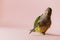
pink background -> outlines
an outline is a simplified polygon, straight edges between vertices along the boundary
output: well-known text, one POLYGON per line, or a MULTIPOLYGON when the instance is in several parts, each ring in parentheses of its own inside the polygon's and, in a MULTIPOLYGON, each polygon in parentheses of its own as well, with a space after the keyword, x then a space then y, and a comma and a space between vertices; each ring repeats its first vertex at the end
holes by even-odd
POLYGON ((60 33, 60 0, 0 0, 0 40, 60 40, 60 35, 59 37, 60 33), (46 32, 50 34, 56 34, 54 35, 48 35, 44 36, 37 33, 32 33, 32 35, 27 34, 29 33, 29 32, 33 27, 33 23, 36 17, 42 14, 47 7, 51 7, 53 10, 52 14, 52 18, 50 19, 52 19, 52 23, 51 28, 46 32), (35 36, 33 36, 34 34, 35 36), (36 36, 36 35, 37 35, 38 36, 36 36))

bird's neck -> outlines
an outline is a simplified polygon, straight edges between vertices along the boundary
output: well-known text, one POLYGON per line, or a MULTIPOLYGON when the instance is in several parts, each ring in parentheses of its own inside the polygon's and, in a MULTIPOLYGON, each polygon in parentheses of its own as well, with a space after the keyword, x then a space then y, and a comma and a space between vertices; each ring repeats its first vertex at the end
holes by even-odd
POLYGON ((47 19, 50 20, 51 20, 51 16, 47 16, 47 19))

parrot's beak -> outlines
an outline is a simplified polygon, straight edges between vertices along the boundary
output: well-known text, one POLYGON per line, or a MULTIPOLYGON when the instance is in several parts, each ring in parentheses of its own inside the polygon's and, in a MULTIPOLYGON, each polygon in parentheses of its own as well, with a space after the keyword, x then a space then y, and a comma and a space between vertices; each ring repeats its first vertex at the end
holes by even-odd
POLYGON ((49 6, 45 11, 46 16, 47 15, 51 15, 52 10, 49 6))

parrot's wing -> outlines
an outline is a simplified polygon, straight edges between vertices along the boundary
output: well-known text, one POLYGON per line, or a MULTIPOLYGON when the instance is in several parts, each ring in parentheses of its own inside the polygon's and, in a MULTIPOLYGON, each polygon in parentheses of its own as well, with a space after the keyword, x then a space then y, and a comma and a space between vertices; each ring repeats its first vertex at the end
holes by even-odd
POLYGON ((43 14, 42 15, 37 17, 34 23, 34 27, 36 27, 39 22, 41 17, 43 14))
POLYGON ((34 27, 29 33, 29 34, 34 31, 35 31, 34 28, 37 27, 38 23, 39 23, 40 19, 43 14, 42 15, 37 17, 34 23, 34 27))
POLYGON ((40 19, 43 14, 42 15, 37 17, 34 23, 34 27, 29 33, 29 34, 33 31, 35 31, 34 28, 37 27, 38 23, 39 23, 40 19))

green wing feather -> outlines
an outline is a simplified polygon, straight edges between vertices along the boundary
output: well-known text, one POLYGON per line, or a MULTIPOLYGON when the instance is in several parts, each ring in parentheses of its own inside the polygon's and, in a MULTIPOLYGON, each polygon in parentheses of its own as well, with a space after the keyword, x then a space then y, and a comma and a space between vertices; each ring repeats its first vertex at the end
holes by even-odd
POLYGON ((34 23, 34 27, 30 32, 29 34, 33 31, 38 29, 39 31, 39 27, 36 26, 38 23, 40 19, 43 14, 42 15, 37 17, 34 23), (34 28, 37 27, 36 29, 34 28))
POLYGON ((43 14, 42 15, 37 17, 34 23, 34 26, 35 28, 38 23, 40 19, 43 14))

